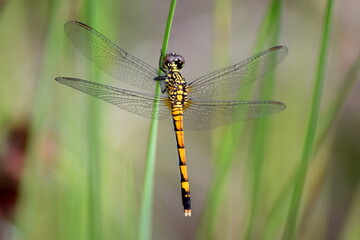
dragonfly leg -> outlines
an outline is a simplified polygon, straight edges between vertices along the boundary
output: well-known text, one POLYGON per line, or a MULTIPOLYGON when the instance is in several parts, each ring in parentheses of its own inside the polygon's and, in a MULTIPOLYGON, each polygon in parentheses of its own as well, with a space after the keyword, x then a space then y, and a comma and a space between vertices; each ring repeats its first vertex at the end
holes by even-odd
POLYGON ((164 93, 166 92, 166 87, 165 80, 168 78, 165 76, 158 76, 153 79, 156 81, 160 81, 161 88, 161 92, 164 93))
POLYGON ((166 80, 167 77, 163 75, 164 76, 158 76, 153 79, 156 81, 162 81, 166 80))

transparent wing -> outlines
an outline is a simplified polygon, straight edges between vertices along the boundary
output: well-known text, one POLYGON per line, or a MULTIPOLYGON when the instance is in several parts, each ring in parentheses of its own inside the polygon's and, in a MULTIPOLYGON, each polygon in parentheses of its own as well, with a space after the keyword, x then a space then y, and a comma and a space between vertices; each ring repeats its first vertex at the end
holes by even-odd
POLYGON ((287 106, 283 103, 278 101, 268 100, 242 101, 216 101, 194 100, 190 100, 190 106, 184 110, 184 128, 189 130, 204 129, 208 129, 222 125, 225 125, 233 122, 257 118, 283 111, 287 106))
POLYGON ((151 94, 140 93, 138 92, 125 90, 109 86, 75 78, 61 77, 57 77, 56 81, 69 86, 73 88, 106 101, 117 106, 122 109, 148 118, 154 118, 163 119, 167 117, 171 116, 171 112, 168 106, 168 98, 163 96, 159 96, 159 111, 157 115, 153 115, 153 107, 155 96, 151 94))
POLYGON ((246 60, 239 63, 213 72, 199 78, 189 84, 190 88, 189 96, 192 98, 208 97, 225 94, 236 91, 245 85, 250 83, 263 76, 274 68, 279 63, 284 59, 288 52, 287 46, 277 46, 266 50, 246 60))
POLYGON ((129 54, 117 46, 104 36, 86 24, 74 21, 70 21, 65 24, 64 28, 66 33, 70 39, 79 50, 83 54, 106 73, 124 82, 148 91, 154 91, 155 87, 155 81, 153 80, 157 75, 157 70, 141 60, 129 54))

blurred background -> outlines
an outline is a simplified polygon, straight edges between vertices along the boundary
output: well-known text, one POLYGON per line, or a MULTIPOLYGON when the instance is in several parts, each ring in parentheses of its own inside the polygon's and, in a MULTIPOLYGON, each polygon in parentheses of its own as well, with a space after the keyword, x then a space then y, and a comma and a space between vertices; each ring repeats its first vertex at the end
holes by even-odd
MULTIPOLYGON (((127 89, 133 88, 91 68, 91 64, 72 44, 62 28, 68 20, 77 20, 90 25, 125 50, 157 68, 170 1, 118 0, 89 1, 51 0, 0 0, 0 239, 137 239, 145 162, 150 121, 57 83, 54 78, 58 76, 76 77, 127 89)), ((326 4, 324 0, 289 1, 282 1, 275 43, 289 47, 289 55, 277 68, 271 99, 285 102, 288 108, 283 112, 267 118, 266 137, 262 137, 262 162, 253 161, 254 155, 258 155, 256 136, 257 120, 240 123, 239 127, 226 126, 207 131, 186 131, 186 139, 193 208, 192 218, 184 218, 180 195, 177 153, 171 118, 159 122, 152 229, 152 239, 281 239, 286 223, 294 178, 301 156, 306 132, 326 4), (230 157, 223 156, 227 145, 234 149, 230 157), (233 138, 223 138, 229 133, 233 138)), ((358 82, 360 63, 360 2, 356 0, 335 1, 330 47, 314 151, 310 161, 297 224, 296 239, 360 239, 360 112, 358 107, 360 87, 358 82)), ((209 72, 241 61, 260 51, 273 46, 275 41, 262 40, 261 50, 254 44, 259 40, 259 30, 267 23, 265 16, 272 2, 259 0, 198 1, 179 1, 175 13, 168 51, 175 51, 185 57, 186 63, 183 73, 188 82, 209 72)), ((245 99, 259 99, 263 80, 255 84, 255 91, 245 99)))

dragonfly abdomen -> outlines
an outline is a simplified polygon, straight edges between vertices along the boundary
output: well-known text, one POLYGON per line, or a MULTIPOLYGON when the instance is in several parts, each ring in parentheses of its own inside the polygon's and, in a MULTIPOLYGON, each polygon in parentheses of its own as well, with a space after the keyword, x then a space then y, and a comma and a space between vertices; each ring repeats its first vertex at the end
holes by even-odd
POLYGON ((183 111, 188 101, 187 93, 188 89, 187 83, 180 73, 178 68, 174 64, 174 66, 168 73, 166 81, 167 85, 167 93, 170 101, 175 132, 176 136, 177 146, 179 161, 179 166, 181 178, 181 187, 182 203, 184 208, 185 216, 191 216, 191 207, 190 188, 188 174, 187 170, 186 155, 184 141, 183 116, 183 111))
POLYGON ((173 121, 174 125, 174 129, 176 134, 177 147, 179 160, 179 164, 181 179, 181 189, 182 201, 185 213, 185 216, 191 216, 191 205, 190 190, 188 174, 187 170, 186 155, 184 141, 183 117, 183 111, 182 107, 173 107, 172 112, 173 121))

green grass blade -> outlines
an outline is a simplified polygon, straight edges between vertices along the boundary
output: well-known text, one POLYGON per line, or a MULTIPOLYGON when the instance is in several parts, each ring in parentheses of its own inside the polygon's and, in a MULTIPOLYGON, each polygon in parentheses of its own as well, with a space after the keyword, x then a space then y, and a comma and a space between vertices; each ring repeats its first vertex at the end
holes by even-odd
POLYGON ((311 105, 306 136, 304 143, 300 164, 297 171, 287 219, 287 224, 284 231, 283 239, 295 239, 297 221, 300 208, 300 204, 309 163, 314 148, 317 126, 323 87, 325 74, 325 70, 330 38, 331 27, 333 15, 333 10, 334 0, 328 0, 324 20, 324 26, 322 36, 316 75, 315 79, 311 105))
MULTIPOLYGON (((265 159, 266 146, 269 141, 268 135, 269 119, 267 118, 261 118, 256 121, 253 130, 253 135, 252 142, 250 145, 250 152, 251 152, 249 161, 250 165, 252 191, 250 201, 251 204, 250 211, 249 221, 246 234, 244 239, 253 239, 253 234, 255 227, 257 218, 257 214, 259 206, 259 198, 261 190, 262 176, 262 172, 265 159)), ((281 14, 283 0, 273 0, 270 4, 261 29, 260 31, 258 40, 262 40, 257 43, 256 47, 265 44, 267 38, 270 38, 270 45, 274 46, 278 45, 278 40, 280 36, 281 14)), ((275 75, 273 72, 267 75, 266 79, 261 86, 260 93, 260 99, 272 99, 273 93, 275 89, 275 75)))
MULTIPOLYGON (((224 194, 224 188, 228 180, 229 167, 231 166, 232 158, 228 153, 233 152, 232 150, 236 148, 229 139, 224 137, 220 145, 216 151, 215 161, 216 165, 214 176, 209 192, 206 194, 209 196, 205 206, 199 231, 198 230, 197 239, 211 239, 213 236, 216 229, 216 222, 224 194)), ((214 11, 213 9, 214 27, 213 33, 214 38, 213 57, 215 59, 214 64, 224 66, 228 65, 229 53, 230 47, 229 43, 231 32, 232 4, 232 0, 221 1, 223 0, 214 0, 214 11)))
MULTIPOLYGON (((31 116, 28 144, 26 151, 24 170, 21 187, 21 195, 19 207, 22 214, 18 216, 19 225, 21 225, 25 235, 30 239, 35 239, 40 234, 39 227, 43 222, 45 217, 38 214, 40 210, 39 203, 45 203, 41 197, 42 186, 43 181, 41 173, 44 168, 42 164, 45 160, 44 155, 39 154, 38 145, 44 133, 49 126, 49 122, 54 121, 53 116, 49 118, 48 113, 52 111, 53 97, 54 90, 51 79, 48 78, 54 70, 58 63, 57 60, 60 53, 57 47, 60 37, 56 30, 58 11, 61 2, 57 0, 52 0, 44 41, 43 53, 41 61, 41 70, 37 72, 36 83, 34 95, 32 100, 30 118, 31 116)), ((53 213, 46 213, 47 217, 53 213)))
MULTIPOLYGON (((328 112, 324 116, 322 120, 319 125, 319 137, 317 137, 315 150, 316 152, 312 153, 315 155, 318 150, 323 143, 336 117, 347 98, 354 85, 360 76, 360 55, 359 53, 354 62, 346 74, 342 81, 336 96, 332 103, 331 102, 328 112)), ((283 187, 271 208, 271 212, 268 214, 267 221, 264 232, 261 238, 265 239, 266 233, 271 232, 272 230, 272 223, 283 207, 286 202, 287 202, 291 192, 292 186, 290 183, 294 182, 295 178, 295 173, 291 177, 283 187)), ((313 162, 309 163, 312 164, 313 162)))
MULTIPOLYGON (((169 10, 167 22, 164 34, 163 42, 161 52, 161 59, 166 55, 168 44, 170 36, 171 29, 172 23, 174 16, 176 4, 177 1, 176 0, 172 0, 171 3, 169 10)), ((159 65, 158 74, 160 75, 162 72, 159 65)))
MULTIPOLYGON (((152 231, 151 232, 152 224, 152 215, 153 201, 154 179, 155 168, 156 150, 156 145, 158 124, 158 120, 152 118, 150 129, 148 144, 146 161, 144 179, 142 198, 140 214, 139 231, 138 240, 144 240, 151 239, 152 231)), ((161 59, 165 56, 167 49, 168 43, 170 36, 171 27, 176 5, 176 0, 172 0, 170 7, 165 31, 163 41, 161 53, 161 59)), ((159 109, 159 99, 156 99, 154 102, 153 112, 156 113, 159 109)), ((161 92, 161 88, 159 82, 156 87, 155 95, 159 96, 161 92)), ((159 66, 158 74, 160 75, 162 71, 161 71, 159 66)))
MULTIPOLYGON (((224 189, 227 183, 231 168, 236 157, 235 155, 239 145, 243 130, 244 123, 237 123, 229 126, 221 141, 216 158, 217 165, 213 183, 208 195, 211 197, 205 210, 201 231, 199 235, 199 239, 205 239, 214 237, 212 230, 215 230, 218 217, 219 210, 224 198, 224 189)), ((279 34, 280 16, 280 10, 282 6, 282 1, 274 0, 270 4, 261 24, 253 52, 258 52, 259 50, 264 48, 267 41, 276 42, 279 34)), ((266 127, 265 122, 264 125, 256 138, 257 151, 261 151, 261 147, 258 141, 265 141, 265 135, 263 131, 266 127)), ((272 96, 272 87, 266 86, 266 87, 262 94, 266 96, 272 96)), ((250 219, 248 229, 246 235, 249 239, 251 237, 252 221, 250 219)), ((253 208, 250 215, 255 216, 256 210, 256 204, 252 204, 253 208)), ((258 191, 254 184, 253 199, 255 198, 258 191)), ((250 91, 240 96, 245 99, 250 95, 250 91)), ((258 164, 261 164, 262 155, 258 155, 258 164)), ((261 178, 258 175, 253 178, 257 181, 261 178)), ((268 85, 273 85, 270 80, 268 85)), ((226 4, 221 1, 221 5, 226 4)), ((229 4, 228 8, 231 8, 231 4, 229 4)), ((256 171, 259 173, 262 171, 258 170, 256 171)))
POLYGON ((356 58, 354 62, 346 74, 344 78, 341 82, 338 93, 331 106, 328 112, 325 114, 324 119, 321 123, 319 129, 319 137, 317 141, 317 145, 316 149, 319 149, 319 145, 323 143, 326 136, 336 117, 347 98, 355 83, 359 80, 360 76, 360 52, 356 58))
MULTIPOLYGON (((102 239, 101 228, 101 181, 100 183, 101 175, 101 155, 100 151, 101 144, 100 139, 101 109, 99 102, 93 98, 87 98, 87 113, 88 117, 87 128, 88 138, 87 136, 88 159, 87 163, 88 205, 88 239, 93 240, 102 239)), ((86 0, 83 8, 86 21, 91 26, 96 25, 93 23, 97 22, 97 16, 98 8, 96 8, 96 0, 86 0)), ((91 65, 89 65, 89 73, 90 79, 98 80, 99 75, 98 70, 91 65)))

